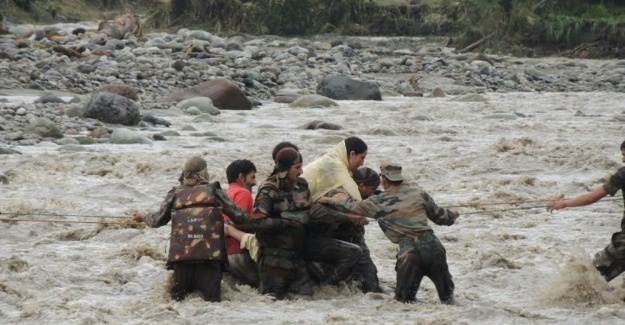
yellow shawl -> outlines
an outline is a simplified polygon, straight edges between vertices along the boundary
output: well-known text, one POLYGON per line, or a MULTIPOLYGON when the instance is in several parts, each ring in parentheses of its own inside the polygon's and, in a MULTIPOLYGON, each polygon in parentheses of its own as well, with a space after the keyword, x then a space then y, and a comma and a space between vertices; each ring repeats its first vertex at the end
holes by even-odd
POLYGON ((344 141, 340 141, 334 149, 304 167, 302 177, 307 180, 311 193, 311 198, 313 202, 332 190, 341 187, 345 189, 353 199, 359 201, 362 199, 357 185, 353 179, 352 174, 348 167, 349 167, 346 149, 344 141))

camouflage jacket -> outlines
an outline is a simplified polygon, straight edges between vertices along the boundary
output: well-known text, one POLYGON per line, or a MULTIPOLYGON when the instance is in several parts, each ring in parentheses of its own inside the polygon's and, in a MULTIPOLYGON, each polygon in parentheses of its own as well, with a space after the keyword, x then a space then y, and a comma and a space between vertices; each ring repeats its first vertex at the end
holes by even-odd
POLYGON ((458 215, 450 210, 438 207, 432 198, 424 191, 417 187, 412 187, 404 185, 392 187, 385 191, 358 202, 347 200, 338 201, 333 204, 338 207, 346 209, 356 214, 377 219, 381 229, 390 240, 395 243, 399 243, 403 238, 417 238, 419 234, 427 230, 431 230, 428 224, 428 219, 439 225, 452 225, 455 221, 458 215))
MULTIPOLYGON (((616 173, 610 176, 609 180, 605 183, 603 185, 604 190, 611 196, 613 196, 621 189, 623 197, 625 203, 625 167, 621 167, 616 173)), ((625 231, 625 210, 621 222, 621 227, 622 231, 625 231)))
MULTIPOLYGON (((345 209, 340 207, 336 210, 332 209, 329 211, 322 209, 318 206, 325 207, 324 205, 316 203, 311 209, 310 214, 310 222, 309 229, 314 233, 321 236, 345 240, 352 242, 354 238, 361 238, 364 234, 364 226, 358 226, 348 220, 345 212, 350 212, 345 209)), ((324 196, 338 198, 344 198, 350 201, 354 201, 342 187, 326 192, 324 196)))
POLYGON ((249 215, 234 204, 220 187, 218 182, 201 184, 194 186, 177 186, 170 190, 162 203, 158 212, 150 214, 144 217, 144 222, 151 227, 159 227, 165 225, 172 220, 168 264, 176 262, 189 261, 220 260, 224 261, 226 256, 222 212, 228 216, 236 223, 246 223, 256 230, 265 229, 279 229, 284 227, 284 221, 277 219, 263 219, 253 220, 249 215))
MULTIPOLYGON (((270 177, 261 184, 255 199, 254 211, 262 213, 268 216, 270 220, 281 219, 281 213, 285 211, 305 211, 311 208, 310 193, 307 181, 300 177, 296 182, 292 183, 282 178, 280 174, 270 176, 270 177)), ((293 227, 289 227, 281 229, 269 229, 258 231, 256 235, 260 248, 266 248, 292 250, 300 251, 302 247, 304 236, 304 229, 302 225, 293 227)))

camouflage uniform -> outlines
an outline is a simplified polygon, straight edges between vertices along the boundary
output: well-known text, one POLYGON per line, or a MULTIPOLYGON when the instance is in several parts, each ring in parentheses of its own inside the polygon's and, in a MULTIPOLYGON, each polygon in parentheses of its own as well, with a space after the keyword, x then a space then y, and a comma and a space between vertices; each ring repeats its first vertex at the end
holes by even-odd
POLYGON ((324 284, 329 284, 334 285, 347 278, 351 273, 362 255, 362 249, 357 245, 344 241, 332 238, 322 231, 319 230, 327 226, 333 226, 340 222, 348 223, 346 214, 329 208, 321 204, 314 204, 309 212, 311 224, 306 229, 306 234, 303 251, 305 260, 309 262, 315 262, 332 265, 332 268, 326 268, 324 273, 318 276, 317 282, 324 284))
MULTIPOLYGON (((403 185, 392 186, 382 193, 373 195, 365 200, 358 202, 345 200, 333 203, 356 214, 374 218, 378 221, 381 229, 392 242, 399 244, 396 267, 397 277, 397 286, 395 290, 395 299, 402 302, 414 302, 423 276, 429 277, 435 284, 440 300, 444 303, 453 303, 454 284, 446 260, 446 251, 428 224, 428 219, 439 225, 453 225, 458 215, 449 210, 438 207, 432 198, 420 188, 403 185)), ((394 164, 382 164, 381 169, 381 174, 391 181, 401 181, 401 166, 394 164)))
POLYGON ((223 220, 222 211, 237 223, 246 223, 256 229, 279 229, 284 227, 284 221, 277 219, 265 219, 255 220, 233 203, 222 190, 218 182, 212 183, 201 183, 195 186, 177 186, 170 190, 162 203, 158 212, 147 215, 143 219, 146 224, 151 227, 159 227, 165 225, 171 220, 170 248, 167 263, 169 268, 173 268, 175 281, 171 294, 174 300, 183 300, 186 294, 196 289, 200 290, 204 299, 212 301, 220 301, 220 285, 222 269, 226 261, 223 220))
MULTIPOLYGON (((344 274, 345 270, 350 270, 354 278, 361 282, 361 287, 363 292, 379 292, 379 281, 377 275, 377 269, 371 258, 369 250, 365 242, 364 235, 365 231, 364 226, 360 226, 348 221, 346 216, 340 213, 331 215, 319 213, 317 217, 313 212, 314 206, 311 210, 311 224, 309 225, 310 231, 323 238, 333 238, 336 240, 351 244, 360 247, 358 256, 354 248, 339 253, 343 260, 341 263, 333 263, 332 267, 324 269, 329 270, 341 276, 344 274)), ((332 197, 340 194, 349 197, 349 194, 342 188, 338 188, 328 192, 323 196, 332 197)))
MULTIPOLYGON (((269 294, 281 300, 287 292, 291 292, 303 295, 312 296, 312 284, 307 271, 306 265, 302 258, 302 253, 305 231, 302 225, 280 229, 264 230, 258 231, 256 235, 260 249, 260 255, 258 260, 260 283, 260 293, 269 294)), ((285 188, 285 174, 280 173, 270 177, 260 185, 255 201, 255 211, 267 215, 269 220, 281 220, 281 213, 286 211, 293 212, 309 210, 311 205, 308 185, 305 179, 299 178, 290 189, 285 188)))
MULTIPOLYGON (((594 264, 607 281, 610 281, 625 271, 625 210, 621 224, 621 231, 613 234, 611 240, 610 244, 597 254, 594 259, 594 264)), ((622 190, 624 200, 625 202, 625 167, 622 167, 614 174, 610 178, 603 186, 604 190, 611 196, 613 196, 620 190, 622 190)))

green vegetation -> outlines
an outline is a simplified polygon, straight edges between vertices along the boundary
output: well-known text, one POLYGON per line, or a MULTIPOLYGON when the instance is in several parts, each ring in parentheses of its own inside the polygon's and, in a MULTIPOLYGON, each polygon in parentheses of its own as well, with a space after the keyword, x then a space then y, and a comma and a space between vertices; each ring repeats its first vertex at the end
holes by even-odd
POLYGON ((26 12, 36 12, 34 19, 46 21, 55 17, 62 17, 67 21, 82 19, 101 19, 103 14, 115 8, 117 12, 132 10, 144 13, 149 28, 200 28, 219 33, 244 32, 257 34, 296 35, 310 35, 324 33, 361 35, 447 36, 454 46, 460 49, 483 39, 475 48, 487 52, 511 52, 518 55, 540 53, 543 48, 551 53, 574 49, 582 45, 599 48, 584 54, 588 56, 625 56, 625 0, 619 0, 171 0, 169 4, 160 4, 152 0, 0 0, 0 10, 13 21, 20 21, 26 12))

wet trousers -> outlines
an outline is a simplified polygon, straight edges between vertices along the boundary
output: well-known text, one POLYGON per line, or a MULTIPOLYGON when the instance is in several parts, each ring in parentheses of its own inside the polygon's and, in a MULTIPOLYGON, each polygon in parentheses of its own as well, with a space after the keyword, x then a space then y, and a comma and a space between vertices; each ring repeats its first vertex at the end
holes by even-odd
POLYGON ((396 270, 397 274, 397 286, 395 292, 395 299, 399 301, 407 303, 416 301, 416 295, 422 280, 424 276, 428 277, 435 285, 440 301, 451 305, 454 301, 454 284, 448 266, 446 259, 446 251, 436 236, 431 231, 427 231, 419 235, 419 238, 406 238, 399 242, 400 250, 397 256, 396 270))
POLYGON ((312 234, 307 234, 304 241, 304 246, 303 257, 308 262, 315 262, 331 266, 330 268, 324 267, 323 278, 315 280, 320 283, 334 285, 347 278, 352 272, 362 256, 362 250, 358 245, 328 237, 323 237, 312 234))
POLYGON ((593 261, 595 266, 608 282, 612 280, 625 271, 625 230, 615 233, 612 236, 610 244, 601 251, 596 254, 593 261))
POLYGON ((251 258, 248 252, 244 250, 237 254, 228 255, 229 268, 228 270, 239 283, 243 284, 248 285, 255 288, 259 286, 259 282, 258 267, 257 263, 251 258))
POLYGON ((174 282, 170 292, 170 295, 173 300, 180 301, 184 300, 187 294, 197 291, 204 300, 214 302, 221 302, 222 261, 207 261, 199 263, 187 263, 181 262, 177 263, 173 263, 174 278, 174 282))
POLYGON ((259 290, 261 294, 268 294, 278 299, 284 299, 288 292, 306 296, 312 296, 313 291, 312 286, 312 282, 308 274, 306 264, 298 252, 290 250, 271 248, 261 248, 258 264, 258 270, 260 282, 259 290))

